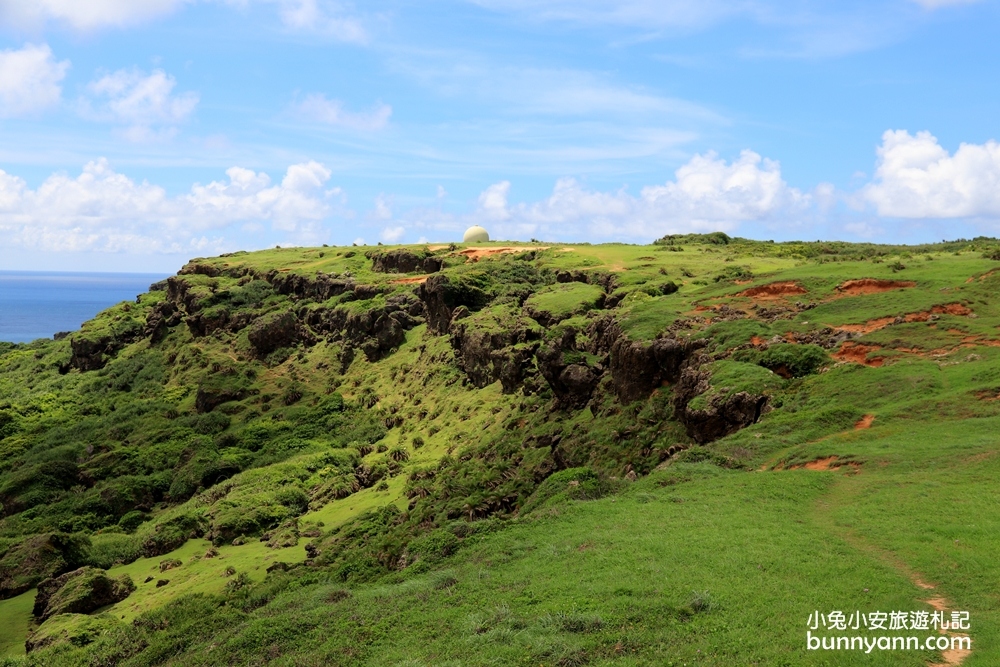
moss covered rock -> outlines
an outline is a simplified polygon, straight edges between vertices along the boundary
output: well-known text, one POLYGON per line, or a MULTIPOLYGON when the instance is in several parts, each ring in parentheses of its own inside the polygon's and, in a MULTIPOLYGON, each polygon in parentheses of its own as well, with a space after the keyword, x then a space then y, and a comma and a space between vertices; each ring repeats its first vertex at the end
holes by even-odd
POLYGON ((7 599, 28 591, 42 580, 58 575, 68 570, 82 565, 86 558, 90 541, 86 537, 61 533, 49 533, 32 537, 8 550, 0 561, 0 599, 7 599))
POLYGON ((75 613, 89 613, 105 606, 116 603, 128 597, 135 589, 135 585, 127 574, 116 578, 109 577, 105 570, 88 566, 77 569, 40 583, 34 605, 33 614, 37 619, 43 621, 56 614, 75 613))

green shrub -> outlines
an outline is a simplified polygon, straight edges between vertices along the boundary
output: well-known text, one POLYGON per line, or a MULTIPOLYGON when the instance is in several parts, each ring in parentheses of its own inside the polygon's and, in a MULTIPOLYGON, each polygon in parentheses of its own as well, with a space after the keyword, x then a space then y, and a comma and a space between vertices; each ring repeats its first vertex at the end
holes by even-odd
POLYGON ((738 361, 743 361, 760 365, 786 377, 802 377, 814 373, 825 364, 829 363, 830 357, 824 349, 816 345, 809 344, 803 345, 782 343, 771 345, 765 350, 745 350, 737 352, 733 358, 738 361))
POLYGON ((752 272, 751 267, 742 265, 724 267, 724 270, 713 278, 714 282, 742 280, 751 280, 755 277, 752 272))
POLYGON ((591 468, 582 467, 563 470, 551 475, 541 483, 531 496, 527 499, 521 509, 521 513, 527 513, 561 499, 588 500, 600 498, 607 490, 607 486, 591 468))

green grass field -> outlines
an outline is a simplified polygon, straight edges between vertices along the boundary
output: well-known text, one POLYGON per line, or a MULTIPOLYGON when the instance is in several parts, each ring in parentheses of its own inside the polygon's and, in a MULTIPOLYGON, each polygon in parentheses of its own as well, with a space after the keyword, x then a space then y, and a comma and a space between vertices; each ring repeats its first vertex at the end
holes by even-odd
MULTIPOLYGON (((408 248, 442 259, 445 284, 375 271, 361 248, 284 249, 195 261, 169 290, 108 310, 73 336, 114 350, 81 362, 81 342, 46 341, 0 348, 0 650, 8 665, 720 665, 1000 665, 1000 492, 1000 307, 989 239, 914 248, 841 244, 776 244, 695 236, 663 240, 652 246, 535 244, 469 260, 462 247, 408 248), (969 611, 971 650, 808 650, 805 638, 811 613, 969 611), (30 614, 35 592, 2 593, 83 564, 130 576, 137 589, 118 603, 37 623, 30 614), (77 553, 31 547, 50 534, 87 541, 77 553), (172 308, 186 316, 152 336, 153 313, 172 308)), ((881 632, 889 636, 934 636, 935 630, 881 632)))

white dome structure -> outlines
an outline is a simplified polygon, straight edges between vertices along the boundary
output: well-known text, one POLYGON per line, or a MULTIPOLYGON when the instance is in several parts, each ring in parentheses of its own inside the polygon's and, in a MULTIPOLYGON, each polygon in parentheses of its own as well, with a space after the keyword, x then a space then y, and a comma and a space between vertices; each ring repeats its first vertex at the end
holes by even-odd
POLYGON ((467 229, 463 238, 463 243, 471 243, 488 242, 490 239, 489 235, 486 229, 480 226, 476 225, 467 229))

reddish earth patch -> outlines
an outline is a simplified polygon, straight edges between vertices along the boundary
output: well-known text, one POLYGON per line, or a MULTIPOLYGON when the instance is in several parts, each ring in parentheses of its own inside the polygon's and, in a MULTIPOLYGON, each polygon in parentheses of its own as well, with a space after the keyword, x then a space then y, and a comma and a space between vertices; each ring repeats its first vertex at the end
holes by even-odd
MULTIPOLYGON (((942 651, 943 663, 932 663, 927 667, 956 667, 962 664, 971 653, 971 649, 950 649, 942 651)), ((968 636, 962 633, 945 633, 951 636, 968 636)))
MULTIPOLYGON (((940 651, 944 662, 936 663, 929 663, 927 667, 956 667, 962 664, 971 653, 971 649, 956 648, 940 651)), ((937 596, 922 601, 941 613, 950 611, 951 604, 946 598, 937 596)), ((935 586, 922 580, 919 576, 911 573, 910 578, 915 585, 926 590, 934 590, 935 586)), ((946 630, 939 630, 940 634, 952 637, 968 637, 966 633, 951 632, 946 630)))
POLYGON ((981 453, 968 458, 966 461, 968 463, 980 463, 996 456, 999 453, 995 450, 981 453))
POLYGON ((769 284, 748 289, 735 295, 736 296, 758 299, 774 299, 786 296, 800 295, 808 292, 797 283, 789 281, 783 281, 769 284))
POLYGON ((767 341, 759 336, 755 335, 751 339, 751 344, 755 346, 759 346, 767 344, 767 341))
POLYGON ((916 283, 912 281, 902 281, 882 280, 866 278, 864 279, 848 280, 837 287, 837 289, 842 295, 853 296, 878 293, 899 289, 914 287, 916 283))
POLYGON ((881 367, 884 363, 884 358, 880 357, 869 358, 869 354, 881 349, 879 346, 869 345, 848 341, 843 344, 838 352, 832 356, 839 361, 846 362, 853 362, 872 367, 881 367))
POLYGON ((846 331, 865 334, 879 330, 891 324, 895 321, 896 317, 884 317, 871 320, 862 324, 850 324, 838 326, 838 330, 846 331))
POLYGON ((521 247, 499 247, 477 248, 469 248, 459 251, 458 254, 467 257, 467 261, 472 262, 476 262, 483 258, 503 254, 526 252, 534 250, 547 250, 549 247, 533 246, 523 246, 521 247))
POLYGON ((928 311, 907 314, 900 317, 885 317, 873 319, 861 324, 849 324, 837 326, 838 330, 865 334, 880 330, 900 319, 905 323, 927 322, 932 315, 946 314, 960 316, 966 316, 971 314, 972 310, 960 303, 953 303, 934 306, 928 311))
MULTIPOLYGON (((984 281, 988 278, 995 274, 999 270, 993 269, 979 276, 978 275, 978 281, 984 281)), ((975 281, 977 277, 973 276, 969 278, 966 282, 970 283, 975 281)))
POLYGON ((944 314, 960 316, 966 316, 972 313, 972 310, 960 303, 952 303, 950 304, 936 305, 928 311, 908 314, 903 318, 907 322, 924 322, 928 320, 932 314, 944 314))
POLYGON ((939 611, 946 611, 948 608, 948 603, 946 599, 940 597, 936 597, 923 601, 939 611))
POLYGON ((429 277, 428 275, 419 276, 403 278, 390 281, 391 283, 396 284, 421 284, 427 281, 429 277))
POLYGON ((841 461, 837 455, 821 458, 802 464, 790 466, 787 470, 793 470, 802 469, 814 471, 832 471, 847 467, 852 468, 854 472, 859 472, 861 467, 859 463, 848 461, 841 461))
POLYGON ((976 391, 974 395, 980 400, 987 401, 995 401, 1000 400, 1000 392, 996 389, 989 389, 983 390, 976 391))
POLYGON ((855 430, 864 430, 869 429, 872 425, 875 419, 875 415, 871 414, 863 416, 854 426, 855 430))
POLYGON ((802 467, 808 470, 823 471, 832 469, 838 458, 837 456, 832 456, 823 458, 812 461, 805 464, 802 467))

